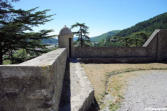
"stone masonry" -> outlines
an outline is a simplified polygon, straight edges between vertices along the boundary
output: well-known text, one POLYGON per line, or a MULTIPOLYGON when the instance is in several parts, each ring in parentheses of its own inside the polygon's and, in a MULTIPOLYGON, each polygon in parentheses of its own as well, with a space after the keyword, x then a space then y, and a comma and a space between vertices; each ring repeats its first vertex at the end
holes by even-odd
POLYGON ((82 47, 84 48, 78 47, 74 47, 73 50, 73 58, 81 58, 78 60, 80 60, 84 62, 110 62, 108 63, 117 62, 134 62, 132 63, 141 62, 163 62, 167 61, 167 39, 167 31, 166 29, 160 30, 162 29, 156 29, 152 34, 143 46, 144 47, 115 47, 117 48, 111 47, 82 47))
POLYGON ((58 107, 60 100, 61 93, 63 81, 65 70, 67 54, 65 49, 63 48, 48 53, 31 60, 17 65, 12 65, 0 66, 0 111, 58 111, 58 107))

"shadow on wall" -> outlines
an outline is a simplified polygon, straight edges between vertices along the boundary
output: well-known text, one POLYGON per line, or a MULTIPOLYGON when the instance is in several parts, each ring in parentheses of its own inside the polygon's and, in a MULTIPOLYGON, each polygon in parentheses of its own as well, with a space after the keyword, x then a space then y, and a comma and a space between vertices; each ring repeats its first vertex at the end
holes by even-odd
POLYGON ((87 111, 99 111, 99 109, 100 109, 98 104, 95 98, 94 99, 94 103, 92 103, 90 107, 87 111))
POLYGON ((71 98, 70 100, 71 96, 71 89, 70 84, 71 86, 70 79, 70 67, 69 60, 67 60, 65 74, 63 84, 63 89, 62 90, 60 103, 59 107, 59 111, 71 111, 71 98))

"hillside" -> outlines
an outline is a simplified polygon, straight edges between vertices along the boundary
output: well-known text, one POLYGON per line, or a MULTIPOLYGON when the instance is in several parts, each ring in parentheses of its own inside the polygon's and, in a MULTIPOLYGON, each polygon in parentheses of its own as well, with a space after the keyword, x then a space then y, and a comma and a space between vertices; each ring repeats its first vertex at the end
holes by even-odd
POLYGON ((144 31, 147 33, 151 34, 155 29, 167 29, 167 12, 162 14, 161 14, 150 19, 142 22, 138 23, 135 25, 129 28, 125 29, 121 31, 117 34, 115 35, 118 36, 122 36, 122 37, 131 35, 132 33, 144 31))
POLYGON ((98 36, 94 37, 91 38, 91 41, 95 42, 99 42, 109 37, 111 37, 115 35, 121 31, 119 30, 114 30, 109 32, 108 32, 98 36))

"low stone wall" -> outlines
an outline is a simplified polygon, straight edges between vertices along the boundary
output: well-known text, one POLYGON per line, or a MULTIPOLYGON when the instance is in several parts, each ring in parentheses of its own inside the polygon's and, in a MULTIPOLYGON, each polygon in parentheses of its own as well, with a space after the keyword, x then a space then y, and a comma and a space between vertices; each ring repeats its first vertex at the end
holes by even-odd
POLYGON ((144 47, 119 47, 115 48, 111 47, 82 47, 84 48, 78 47, 74 47, 72 51, 73 53, 72 57, 75 58, 82 58, 79 60, 90 62, 150 62, 154 61, 161 62, 167 61, 167 39, 167 30, 163 29, 156 29, 152 34, 143 46, 144 47))
POLYGON ((73 57, 76 58, 80 58, 79 61, 86 62, 94 62, 92 63, 98 62, 96 63, 101 62, 107 63, 116 62, 146 62, 150 62, 154 60, 154 56, 150 53, 149 49, 144 47, 120 47, 116 48, 110 47, 85 47, 83 48, 79 47, 75 47, 73 51, 74 51, 74 53, 73 57))
POLYGON ((122 57, 118 58, 77 58, 78 61, 85 63, 145 63, 152 62, 155 60, 151 57, 122 57))
POLYGON ((116 48, 110 47, 82 47, 84 48, 79 47, 75 47, 74 50, 74 57, 79 58, 91 58, 95 57, 102 58, 106 57, 104 58, 119 57, 144 57, 149 56, 148 49, 143 47, 120 47, 116 48))
POLYGON ((56 50, 43 55, 29 61, 16 65, 12 65, 0 66, 0 111, 58 111, 58 107, 60 100, 61 93, 63 81, 65 70, 67 54, 66 49, 62 48, 56 50))

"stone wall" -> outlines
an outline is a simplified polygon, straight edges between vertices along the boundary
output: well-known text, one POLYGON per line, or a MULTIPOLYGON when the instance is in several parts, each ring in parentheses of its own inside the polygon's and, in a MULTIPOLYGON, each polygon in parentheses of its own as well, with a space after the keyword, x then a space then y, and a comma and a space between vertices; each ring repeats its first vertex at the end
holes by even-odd
POLYGON ((144 47, 119 47, 115 48, 111 47, 82 47, 84 48, 78 47, 73 47, 73 58, 81 58, 81 60, 92 62, 131 62, 143 62, 162 61, 166 61, 167 59, 167 30, 162 30, 158 29, 157 31, 156 29, 143 46, 144 47))
POLYGON ((151 54, 148 48, 140 47, 120 47, 116 48, 110 47, 84 47, 86 48, 76 47, 78 48, 74 48, 74 53, 73 57, 76 58, 80 58, 78 59, 82 62, 91 62, 95 63, 102 62, 106 63, 117 62, 146 62, 150 62, 154 60, 154 55, 151 54))
POLYGON ((153 33, 143 46, 143 47, 147 47, 149 49, 149 53, 153 55, 154 55, 154 59, 158 61, 162 62, 167 60, 167 30, 163 29, 163 30, 158 29, 153 32, 153 33))
POLYGON ((75 47, 74 50, 75 50, 74 53, 74 57, 79 58, 92 58, 96 57, 101 58, 105 58, 120 57, 141 57, 150 56, 150 53, 149 55, 148 50, 147 48, 139 47, 131 47, 133 48, 127 47, 120 47, 116 48, 108 47, 82 47, 84 48, 79 47, 75 47))
POLYGON ((160 34, 159 32, 157 42, 158 44, 157 43, 158 49, 157 47, 158 51, 156 52, 158 52, 157 56, 157 60, 160 61, 166 61, 167 59, 167 30, 160 30, 160 34))
POLYGON ((158 28, 157 31, 156 29, 144 44, 143 46, 144 48, 148 48, 149 54, 153 56, 154 60, 156 60, 157 56, 156 57, 157 53, 157 40, 158 34, 160 31, 158 28))
POLYGON ((16 65, 12 65, 0 66, 0 111, 58 111, 58 107, 60 100, 61 93, 63 81, 65 70, 67 54, 66 49, 62 48, 56 50, 43 55, 29 61, 16 65))

